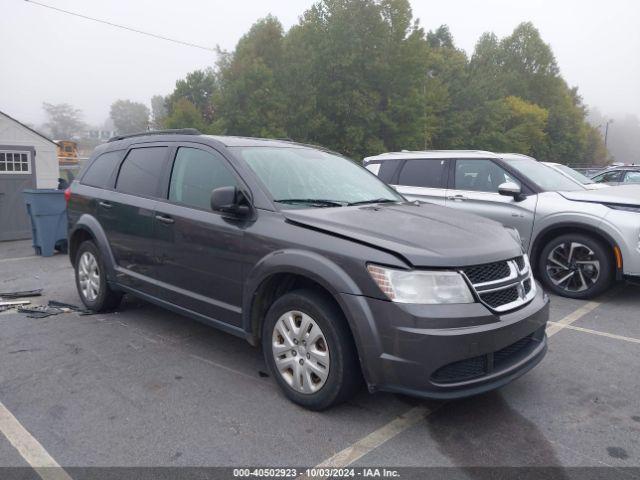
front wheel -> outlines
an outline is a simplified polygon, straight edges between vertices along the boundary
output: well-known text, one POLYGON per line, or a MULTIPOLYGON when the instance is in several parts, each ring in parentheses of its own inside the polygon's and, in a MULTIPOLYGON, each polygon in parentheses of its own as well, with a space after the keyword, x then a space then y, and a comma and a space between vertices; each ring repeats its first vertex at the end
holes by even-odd
POLYGON ((306 289, 289 292, 276 300, 267 313, 263 327, 262 343, 265 360, 271 373, 288 398, 299 405, 312 410, 322 410, 346 400, 354 395, 361 383, 361 374, 357 355, 352 336, 342 312, 330 299, 318 292, 306 289))
POLYGON ((571 298, 582 299, 592 298, 602 293, 610 287, 613 281, 614 273, 612 257, 607 247, 591 236, 580 234, 565 234, 551 240, 542 250, 538 259, 539 265, 540 278, 549 290, 559 295, 571 298))

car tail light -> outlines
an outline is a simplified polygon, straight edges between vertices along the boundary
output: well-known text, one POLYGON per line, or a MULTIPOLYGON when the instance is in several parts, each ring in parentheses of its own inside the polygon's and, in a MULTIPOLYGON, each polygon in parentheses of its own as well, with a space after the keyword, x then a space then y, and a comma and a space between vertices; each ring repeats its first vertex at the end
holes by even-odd
POLYGON ((64 192, 64 197, 67 204, 68 204, 71 198, 71 189, 69 186, 64 192))

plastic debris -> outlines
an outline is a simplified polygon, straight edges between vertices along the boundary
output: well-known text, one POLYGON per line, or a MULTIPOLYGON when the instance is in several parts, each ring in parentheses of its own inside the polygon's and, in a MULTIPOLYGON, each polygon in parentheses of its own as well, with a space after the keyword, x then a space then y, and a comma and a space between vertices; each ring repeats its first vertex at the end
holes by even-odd
POLYGON ((37 289, 33 290, 24 291, 6 292, 0 292, 0 299, 13 299, 29 297, 40 296, 42 295, 43 289, 37 289))

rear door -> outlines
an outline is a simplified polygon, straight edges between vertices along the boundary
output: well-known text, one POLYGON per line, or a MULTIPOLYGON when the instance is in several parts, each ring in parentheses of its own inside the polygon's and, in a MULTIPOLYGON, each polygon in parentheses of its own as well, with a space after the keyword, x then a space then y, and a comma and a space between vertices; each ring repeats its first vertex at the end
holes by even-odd
POLYGON ((169 145, 153 143, 133 146, 127 153, 119 167, 114 190, 98 202, 98 218, 105 232, 117 265, 116 269, 119 282, 144 293, 155 294, 156 290, 152 277, 155 259, 154 254, 154 213, 161 186, 161 178, 168 159, 169 145))
POLYGON ((211 190, 226 186, 241 186, 241 182, 233 169, 221 153, 207 146, 196 144, 184 144, 175 149, 168 177, 165 181, 164 198, 156 204, 154 213, 157 262, 154 267, 154 278, 158 279, 159 294, 165 300, 213 319, 237 326, 241 326, 242 280, 242 270, 244 254, 244 230, 248 221, 227 218, 210 209, 211 190))
POLYGON ((444 206, 446 202, 446 197, 447 193, 446 182, 448 172, 449 160, 445 159, 410 159, 404 160, 397 175, 397 185, 394 185, 397 190, 410 200, 415 200, 437 204, 444 206))
POLYGON ((519 231, 525 250, 529 248, 538 196, 534 194, 527 195, 521 200, 517 201, 512 197, 498 194, 499 185, 506 182, 513 182, 522 186, 520 181, 514 177, 494 161, 489 159, 457 159, 452 166, 451 185, 447 195, 446 206, 454 208, 495 220, 506 226, 515 228, 519 231))

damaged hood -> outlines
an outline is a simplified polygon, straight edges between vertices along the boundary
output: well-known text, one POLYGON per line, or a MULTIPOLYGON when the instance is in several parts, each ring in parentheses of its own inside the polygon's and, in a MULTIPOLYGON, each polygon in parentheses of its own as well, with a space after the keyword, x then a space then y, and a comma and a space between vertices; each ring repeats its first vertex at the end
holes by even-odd
POLYGON ((501 224, 478 216, 431 204, 404 203, 400 204, 382 204, 362 206, 285 210, 281 211, 288 221, 297 225, 342 237, 401 256, 410 264, 417 267, 456 267, 487 263, 516 257, 522 254, 521 246, 501 224))
POLYGON ((640 205, 640 185, 621 185, 597 190, 571 191, 567 192, 557 192, 562 196, 570 200, 594 203, 605 203, 629 205, 640 205))

